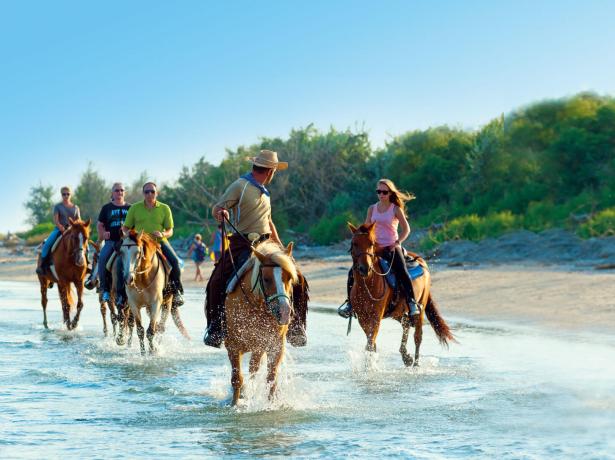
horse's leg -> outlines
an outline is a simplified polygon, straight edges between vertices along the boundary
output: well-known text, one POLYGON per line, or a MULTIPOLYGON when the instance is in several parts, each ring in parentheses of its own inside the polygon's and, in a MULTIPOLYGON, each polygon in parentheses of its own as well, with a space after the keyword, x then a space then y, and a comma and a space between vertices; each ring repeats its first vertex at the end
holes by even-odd
POLYGON ((414 326, 415 330, 414 335, 415 349, 414 366, 419 366, 419 356, 420 348, 422 340, 422 331, 423 315, 421 314, 416 318, 414 326))
POLYGON ((84 288, 83 279, 75 284, 76 289, 77 293, 77 311, 72 321, 72 328, 76 328, 80 319, 80 315, 84 305, 83 302, 83 294, 84 288))
POLYGON ((127 347, 131 347, 132 343, 134 327, 135 327, 135 318, 130 309, 128 311, 127 318, 128 336, 127 343, 127 347))
POLYGON ((260 363, 261 363, 264 352, 258 352, 254 351, 251 356, 249 366, 249 371, 251 376, 254 376, 258 371, 260 367, 260 363))
POLYGON ((161 313, 160 309, 163 307, 162 300, 155 300, 151 307, 150 312, 150 321, 149 326, 147 330, 147 336, 149 344, 150 353, 155 353, 156 349, 154 342, 154 338, 156 334, 157 330, 157 323, 159 322, 161 313))
POLYGON ((170 308, 170 304, 167 302, 163 302, 162 307, 161 317, 157 327, 158 332, 161 334, 165 332, 166 330, 166 322, 168 318, 170 308))
POLYGON ((190 336, 182 321, 180 316, 179 309, 176 307, 172 306, 171 309, 171 313, 175 324, 178 329, 182 335, 185 339, 190 340, 190 336))
POLYGON ((110 319, 112 324, 113 330, 113 335, 116 336, 117 334, 117 323, 118 321, 117 312, 114 299, 111 299, 111 300, 108 304, 110 315, 110 319))
POLYGON ((103 301, 100 300, 100 296, 99 295, 100 310, 103 322, 103 332, 105 337, 109 336, 108 335, 108 331, 106 317, 107 303, 103 301))
POLYGON ((71 329, 70 316, 70 306, 67 289, 70 289, 70 285, 63 283, 58 282, 58 289, 62 306, 63 317, 63 321, 69 331, 71 329))
POLYGON ((140 343, 141 355, 145 355, 145 348, 144 341, 145 331, 141 319, 140 308, 136 307, 134 310, 131 308, 132 313, 136 323, 137 333, 140 343))
POLYGON ((119 328, 116 338, 117 345, 122 346, 126 343, 126 338, 125 336, 127 332, 128 323, 129 309, 127 305, 118 305, 117 316, 117 321, 119 328))
POLYGON ((413 365, 413 360, 412 356, 408 353, 407 348, 407 342, 409 334, 410 324, 410 320, 407 315, 404 315, 401 320, 402 330, 402 338, 400 347, 400 351, 404 365, 408 367, 413 365))
POLYGON ((227 350, 232 369, 231 382, 233 389, 233 395, 232 404, 233 406, 237 405, 240 395, 243 384, 243 377, 241 373, 241 361, 242 353, 238 352, 229 349, 227 350))
POLYGON ((46 330, 47 328, 48 330, 48 322, 46 308, 47 310, 48 299, 47 292, 48 288, 48 284, 46 280, 42 279, 39 278, 40 285, 41 299, 41 303, 43 311, 44 319, 43 324, 46 330))
POLYGON ((278 350, 273 352, 267 353, 268 367, 268 371, 267 382, 270 386, 269 398, 271 401, 274 397, 277 383, 276 382, 277 372, 280 364, 283 357, 284 349, 283 344, 278 350))

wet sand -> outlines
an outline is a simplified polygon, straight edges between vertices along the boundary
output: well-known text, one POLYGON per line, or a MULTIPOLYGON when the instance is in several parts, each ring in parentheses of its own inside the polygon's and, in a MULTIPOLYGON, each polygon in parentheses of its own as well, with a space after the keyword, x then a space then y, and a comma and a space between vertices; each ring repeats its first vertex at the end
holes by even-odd
MULTIPOLYGON (((478 264, 462 267, 449 267, 443 264, 431 264, 434 297, 444 317, 460 317, 481 320, 498 320, 510 323, 525 324, 536 323, 547 328, 563 329, 576 331, 588 329, 615 332, 615 270, 576 269, 569 265, 547 265, 536 263, 521 264, 517 261, 509 264, 478 264)), ((350 257, 346 255, 319 259, 305 259, 298 256, 297 260, 310 285, 311 304, 335 308, 343 302, 346 296, 346 278, 350 263, 350 257)), ((12 254, 3 247, 0 253, 0 280, 13 281, 36 281, 34 257, 28 254, 12 254)), ((205 282, 194 282, 195 269, 192 261, 187 261, 183 277, 186 287, 205 287, 205 282)), ((203 264, 203 277, 207 280, 213 267, 211 261, 203 264)))

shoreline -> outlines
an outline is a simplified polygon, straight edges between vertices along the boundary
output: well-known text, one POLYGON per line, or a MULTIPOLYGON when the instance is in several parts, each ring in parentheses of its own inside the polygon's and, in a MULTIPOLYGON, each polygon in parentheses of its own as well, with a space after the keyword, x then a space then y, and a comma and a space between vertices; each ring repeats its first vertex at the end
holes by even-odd
MULTIPOLYGON (((519 325, 536 324, 550 329, 571 331, 598 330, 605 332, 615 332, 615 270, 598 270, 585 266, 566 264, 548 264, 532 262, 492 263, 473 263, 461 266, 449 266, 443 260, 430 263, 433 283, 432 290, 437 305, 444 318, 462 317, 474 320, 496 321, 519 325)), ((303 258, 297 254, 297 261, 310 286, 310 302, 319 308, 335 309, 346 299, 346 278, 351 258, 345 254, 326 258, 303 258)), ((35 259, 30 255, 18 255, 0 254, 0 280, 9 281, 38 282, 35 273, 35 259)), ((195 271, 193 261, 187 261, 182 277, 186 288, 204 288, 214 264, 206 261, 201 268, 205 282, 193 282, 195 271)))

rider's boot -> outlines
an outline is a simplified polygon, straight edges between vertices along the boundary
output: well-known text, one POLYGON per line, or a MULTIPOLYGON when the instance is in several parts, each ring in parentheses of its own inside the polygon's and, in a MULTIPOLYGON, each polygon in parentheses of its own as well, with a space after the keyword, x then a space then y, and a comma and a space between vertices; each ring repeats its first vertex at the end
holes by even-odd
POLYGON ((205 345, 217 348, 220 348, 224 340, 224 317, 223 306, 219 306, 218 308, 212 308, 208 315, 208 326, 205 332, 203 341, 205 345))
POLYGON ((346 319, 350 318, 351 315, 353 315, 353 311, 352 306, 350 300, 350 295, 354 281, 354 277, 352 269, 348 272, 347 285, 347 298, 343 304, 338 308, 338 314, 342 317, 346 319))
POLYGON ((50 259, 48 256, 44 258, 43 257, 39 257, 38 264, 36 270, 37 275, 45 276, 49 270, 50 263, 50 259))

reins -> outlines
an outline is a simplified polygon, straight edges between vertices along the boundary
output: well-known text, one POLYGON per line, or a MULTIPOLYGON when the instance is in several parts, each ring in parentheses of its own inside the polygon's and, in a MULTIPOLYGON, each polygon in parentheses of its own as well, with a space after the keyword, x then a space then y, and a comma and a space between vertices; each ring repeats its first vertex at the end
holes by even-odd
MULTIPOLYGON (((270 296, 266 295, 262 278, 262 267, 264 266, 277 267, 282 268, 274 264, 259 264, 259 271, 255 285, 251 288, 253 293, 256 288, 256 283, 258 283, 262 293, 266 306, 272 314, 275 314, 271 305, 272 301, 285 296, 289 301, 291 308, 291 315, 294 311, 292 298, 285 294, 279 294, 277 293, 270 296)), ((236 267, 229 242, 227 249, 234 273, 245 300, 253 307, 258 309, 258 305, 255 305, 244 289, 236 267)), ((222 224, 222 240, 223 248, 225 248, 227 239, 225 227, 225 222, 227 222, 235 232, 238 235, 254 249, 254 242, 245 237, 226 216, 223 216, 222 224)), ((224 264, 224 256, 222 259, 222 264, 224 264)), ((221 267, 224 271, 224 266, 221 267)))

